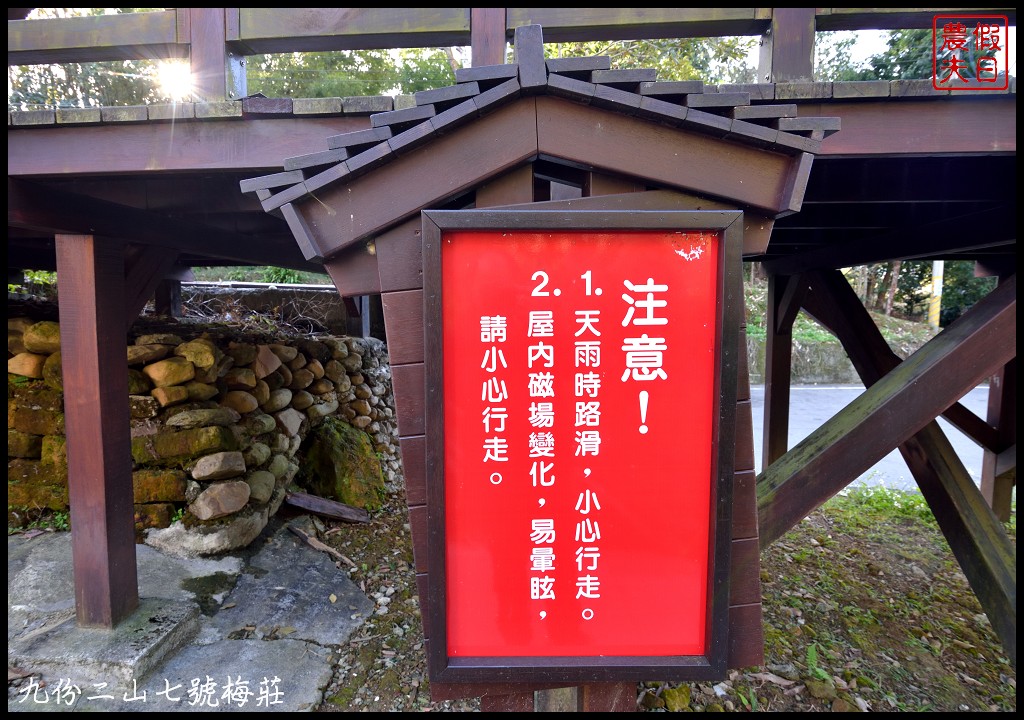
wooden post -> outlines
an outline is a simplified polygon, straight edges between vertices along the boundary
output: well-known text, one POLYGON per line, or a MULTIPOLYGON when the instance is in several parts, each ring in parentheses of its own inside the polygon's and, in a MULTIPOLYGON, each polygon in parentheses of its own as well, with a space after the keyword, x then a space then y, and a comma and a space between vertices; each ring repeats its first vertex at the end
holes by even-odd
POLYGON ((478 67, 488 65, 499 65, 505 63, 506 45, 506 25, 505 8, 471 8, 471 33, 472 67, 478 67))
POLYGON ((122 244, 98 240, 92 235, 56 235, 56 246, 68 463, 73 558, 77 621, 80 626, 113 628, 139 606, 134 525, 125 334, 125 282, 122 244))
POLYGON ((810 82, 813 78, 813 68, 815 29, 815 8, 773 8, 771 26, 762 38, 758 76, 758 82, 810 82))
POLYGON ((1015 485, 1016 419, 1016 357, 990 378, 987 414, 987 420, 996 430, 999 451, 985 450, 983 454, 982 472, 980 485, 983 496, 997 517, 1005 523, 1010 518, 1013 490, 1015 485))
MULTIPOLYGON (((226 40, 225 8, 189 8, 190 30, 189 34, 191 71, 193 84, 193 98, 195 102, 214 102, 236 99, 236 88, 228 88, 229 63, 238 64, 238 58, 229 55, 226 40)), ((240 74, 234 71, 231 76, 236 79, 240 74)), ((240 86, 244 88, 244 78, 240 86)))
POLYGON ((762 464, 763 469, 788 451, 789 406, 790 396, 792 348, 792 327, 800 308, 800 298, 806 290, 806 281, 798 276, 771 274, 769 280, 766 315, 766 349, 765 353, 762 464))

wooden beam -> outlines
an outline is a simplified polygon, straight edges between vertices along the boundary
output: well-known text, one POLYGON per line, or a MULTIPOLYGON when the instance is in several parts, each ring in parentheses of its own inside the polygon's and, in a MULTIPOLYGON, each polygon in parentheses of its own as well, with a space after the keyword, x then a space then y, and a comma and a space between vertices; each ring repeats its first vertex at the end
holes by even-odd
POLYGON ((158 286, 173 267, 178 256, 178 250, 159 246, 130 246, 126 248, 125 265, 125 310, 126 330, 130 328, 154 294, 158 286))
POLYGON ((508 8, 508 25, 510 29, 524 25, 538 24, 542 26, 546 42, 662 38, 705 37, 724 35, 760 35, 768 25, 771 10, 755 8, 613 8, 559 8, 508 8))
POLYGON ((1015 356, 1016 304, 1014 278, 997 288, 908 359, 867 389, 863 394, 762 472, 758 479, 758 500, 762 548, 774 541, 806 515, 927 424, 971 388, 1015 356))
POLYGON ((281 171, 283 159, 323 149, 326 136, 364 129, 370 125, 367 117, 296 117, 248 121, 237 119, 166 122, 117 123, 99 125, 8 128, 8 176, 30 179, 34 177, 69 177, 94 174, 128 174, 152 176, 162 172, 251 172, 255 175, 281 171))
POLYGON ((239 31, 237 41, 249 54, 385 48, 440 47, 470 44, 470 8, 239 8, 239 31))
POLYGON ((912 98, 901 100, 886 98, 874 101, 802 103, 799 107, 800 116, 840 118, 842 130, 822 140, 820 156, 846 156, 963 153, 1016 153, 1016 95, 982 94, 982 96, 939 98, 933 101, 912 98))
POLYGON ((123 248, 120 243, 99 240, 91 235, 57 235, 56 244, 67 444, 73 568, 78 626, 112 628, 138 608, 138 598, 128 404, 127 367, 124 351, 125 323, 123 248))
POLYGON ((1003 521, 1008 521, 1012 511, 1012 501, 1015 484, 1017 418, 1016 414, 1017 362, 1015 358, 990 378, 989 395, 987 413, 988 422, 995 426, 999 445, 984 452, 982 468, 981 491, 998 518, 1003 521))
POLYGON ((766 355, 762 447, 762 466, 766 467, 786 453, 788 446, 792 345, 792 325, 799 311, 802 298, 807 289, 807 281, 804 277, 770 274, 768 287, 766 355))
POLYGON ((873 233, 865 231, 861 239, 836 246, 829 246, 764 261, 769 272, 789 275, 824 268, 841 268, 894 259, 905 260, 1009 245, 1016 242, 1016 211, 1010 205, 921 224, 873 233), (977 235, 963 232, 964 227, 985 228, 985 232, 977 235))
POLYGON ((506 29, 505 8, 471 8, 471 55, 473 67, 505 64, 506 46, 506 29))
POLYGON ((27 181, 8 177, 8 226, 36 230, 45 234, 90 232, 135 243, 171 247, 183 252, 259 265, 271 265, 307 270, 311 267, 301 256, 293 238, 282 235, 280 243, 268 238, 235 234, 179 220, 165 215, 49 188, 27 181))
POLYGON ((187 57, 189 48, 186 42, 179 42, 177 31, 177 11, 173 10, 80 17, 8 21, 8 65, 48 64, 187 57))
MULTIPOLYGON (((875 29, 885 30, 908 29, 927 29, 932 27, 937 10, 925 8, 816 8, 817 29, 825 31, 875 29)), ((974 14, 990 14, 1009 15, 1011 25, 1015 25, 1016 8, 998 8, 994 9, 974 9, 959 11, 974 14)), ((956 13, 956 10, 943 10, 943 12, 956 13)))
MULTIPOLYGON (((957 558, 1005 646, 1015 656, 1015 580, 1008 582, 1009 573, 1016 566, 1007 562, 1008 541, 984 504, 980 493, 947 439, 935 422, 929 422, 922 430, 900 445, 900 450, 957 558), (1004 612, 1008 605, 1013 613, 1004 612), (1009 600, 1012 591, 1014 600, 1009 600)), ((837 273, 813 273, 811 277, 812 292, 808 293, 805 303, 812 315, 827 322, 843 343, 866 385, 871 386, 890 371, 891 363, 887 344, 844 278, 837 273)))

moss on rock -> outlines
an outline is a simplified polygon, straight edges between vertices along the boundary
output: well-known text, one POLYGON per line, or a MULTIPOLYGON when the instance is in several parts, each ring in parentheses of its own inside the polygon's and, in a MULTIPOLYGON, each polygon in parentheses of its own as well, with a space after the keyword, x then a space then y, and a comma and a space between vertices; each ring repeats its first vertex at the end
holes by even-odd
POLYGON ((384 480, 379 460, 374 451, 370 437, 364 432, 336 418, 327 418, 309 434, 301 464, 300 481, 314 494, 368 510, 375 510, 381 507, 384 494, 384 480))

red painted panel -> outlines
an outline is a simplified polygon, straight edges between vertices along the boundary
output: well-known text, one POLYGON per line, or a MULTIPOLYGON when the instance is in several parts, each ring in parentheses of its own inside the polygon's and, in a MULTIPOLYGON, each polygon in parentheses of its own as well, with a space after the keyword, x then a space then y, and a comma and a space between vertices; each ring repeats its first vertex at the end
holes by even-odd
POLYGON ((447 609, 450 656, 669 656, 705 654, 706 643, 716 347, 720 237, 717 233, 660 231, 601 232, 458 232, 446 232, 442 244, 447 609), (642 594, 643 613, 658 623, 636 623, 639 589, 648 585, 658 577, 659 592, 642 594))

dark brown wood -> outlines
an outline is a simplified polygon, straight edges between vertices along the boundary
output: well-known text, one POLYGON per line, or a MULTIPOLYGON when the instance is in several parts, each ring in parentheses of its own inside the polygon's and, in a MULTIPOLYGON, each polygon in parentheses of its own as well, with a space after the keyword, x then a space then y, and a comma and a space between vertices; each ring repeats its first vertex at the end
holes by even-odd
POLYGON ((506 42, 506 24, 504 8, 470 8, 472 62, 475 67, 493 65, 500 65, 505 63, 506 42))
POLYGON ((415 569, 417 573, 424 573, 428 572, 432 544, 428 532, 427 506, 421 506, 410 506, 409 511, 409 516, 414 553, 415 569))
POLYGON ((136 243, 158 245, 230 260, 253 262, 259 257, 268 264, 307 270, 311 267, 298 256, 294 239, 282 236, 279 242, 268 242, 265 237, 257 239, 221 231, 189 221, 183 221, 157 213, 40 186, 34 183, 8 177, 8 226, 28 229, 43 228, 52 231, 55 227, 64 232, 91 230, 106 237, 117 238, 136 243))
POLYGON ((739 668, 764 665, 764 638, 763 617, 760 603, 757 604, 731 607, 729 613, 730 632, 729 639, 729 666, 733 668, 739 668))
POLYGON ((385 319, 388 330, 389 341, 388 350, 391 363, 397 365, 424 362, 423 292, 418 289, 393 293, 383 293, 382 300, 385 319))
POLYGON ((532 690, 500 695, 490 694, 484 694, 480 700, 480 706, 481 712, 534 712, 534 694, 532 690))
POLYGON ((425 436, 408 436, 400 438, 400 444, 407 506, 426 505, 425 436))
MULTIPOLYGON (((734 508, 733 515, 733 540, 757 538, 758 533, 757 518, 756 475, 752 469, 747 471, 737 471, 734 478, 733 499, 734 508)), ((738 429, 738 435, 741 423, 737 423, 738 429)))
POLYGON ((418 289, 423 288, 422 269, 422 259, 420 239, 420 221, 418 216, 403 223, 395 225, 374 238, 375 249, 377 254, 382 292, 418 289))
POLYGON ((1016 455, 1015 451, 1017 420, 1016 411, 1017 361, 1015 357, 990 378, 987 414, 988 422, 995 426, 998 442, 997 448, 988 449, 984 452, 980 487, 983 495, 998 518, 1004 522, 1010 520, 1015 482, 1016 455))
POLYGON ((581 686, 577 692, 578 712, 637 712, 637 683, 592 683, 581 686))
POLYGON ((736 539, 732 541, 730 552, 730 572, 729 603, 730 607, 741 605, 755 604, 761 602, 761 592, 759 572, 759 547, 757 537, 745 539, 736 539))
POLYGON ((113 628, 138 607, 138 594, 128 405, 127 366, 124 351, 125 321, 123 245, 113 241, 101 241, 89 235, 57 235, 56 244, 63 375, 76 614, 78 626, 113 628))
POLYGON ((807 288, 806 279, 801 276, 769 275, 766 322, 767 328, 765 360, 764 405, 762 463, 765 468, 788 451, 789 421, 789 402, 792 348, 792 325, 799 311, 801 299, 807 288))
POLYGON ((130 328, 154 294, 157 288, 173 267, 178 256, 177 250, 171 248, 158 246, 127 246, 125 260, 125 308, 126 329, 130 328))
POLYGON ((188 13, 187 8, 179 11, 171 9, 166 11, 52 19, 23 20, 8 24, 8 65, 18 65, 106 61, 136 59, 143 57, 154 59, 188 57, 187 41, 179 39, 177 30, 178 12, 188 13))
POLYGON ((642 13, 630 8, 508 8, 508 23, 510 27, 534 23, 544 27, 545 42, 566 42, 588 40, 632 39, 656 37, 704 37, 716 35, 742 35, 761 34, 766 26, 770 11, 752 8, 643 8, 642 13))
POLYGON ((743 206, 749 206, 772 216, 787 209, 790 201, 786 188, 792 163, 789 157, 734 144, 697 134, 670 132, 657 125, 633 120, 616 113, 586 107, 557 98, 539 97, 537 101, 538 150, 543 156, 606 171, 626 174, 647 180, 654 185, 665 186, 728 198, 743 206))
POLYGON ((462 46, 470 44, 470 8, 240 8, 239 43, 251 54, 282 52, 305 52, 381 48, 462 46))
POLYGON ((419 212, 526 161, 536 153, 536 112, 532 100, 525 100, 493 112, 454 135, 440 136, 429 145, 429 153, 422 149, 400 156, 371 174, 350 185, 342 182, 323 189, 316 200, 306 200, 297 205, 308 225, 316 229, 317 241, 325 257, 355 242, 370 237, 419 212), (336 223, 334 217, 350 217, 351 223, 336 223))
POLYGON ((185 11, 190 15, 189 55, 193 88, 193 97, 202 102, 215 102, 229 99, 225 68, 228 61, 224 8, 189 8, 185 11))
POLYGON ((526 95, 537 91, 545 86, 547 82, 547 70, 544 55, 542 27, 536 23, 517 26, 514 31, 514 61, 519 67, 519 80, 522 90, 526 95))
MULTIPOLYGON (((817 8, 816 12, 817 26, 819 30, 831 31, 873 28, 882 29, 929 28, 933 26, 936 10, 928 8, 817 8)), ((1007 9, 971 9, 970 13, 1010 14, 1010 25, 1015 24, 1015 8, 1007 9)))
MULTIPOLYGON (((1015 278, 1009 279, 904 362, 867 389, 863 394, 762 472, 758 478, 759 524, 762 548, 777 539, 803 517, 921 429, 966 392, 1015 356, 1015 278)), ((819 291, 812 278, 812 289, 819 291)))
POLYGON ((100 164, 109 173, 151 173, 159 171, 241 171, 266 172, 281 168, 283 159, 325 149, 324 138, 345 131, 365 128, 370 124, 365 116, 335 117, 295 116, 271 121, 240 121, 236 118, 172 123, 124 123, 52 128, 9 128, 9 176, 30 176, 90 174, 100 164))
POLYGON ((761 54, 758 72, 758 81, 765 82, 811 81, 813 75, 814 44, 815 36, 815 8, 773 8, 770 29, 761 39, 761 54))
POLYGON ((398 412, 399 431, 401 436, 425 435, 424 374, 424 368, 423 363, 407 365, 392 366, 392 376, 396 405, 398 412))
POLYGON ((324 266, 341 297, 354 297, 380 293, 381 289, 375 245, 373 253, 369 252, 368 247, 357 245, 345 250, 324 262, 324 266))
POLYGON ((157 286, 154 296, 154 311, 156 315, 166 316, 180 319, 182 315, 181 281, 176 278, 164 278, 157 286))
POLYGON ((368 523, 370 519, 369 514, 366 510, 348 505, 334 500, 300 492, 287 492, 285 496, 285 502, 289 505, 300 508, 319 515, 352 523, 368 523))
POLYGON ((499 176, 477 189, 475 207, 480 208, 529 203, 533 201, 534 184, 533 165, 526 165, 499 176))

